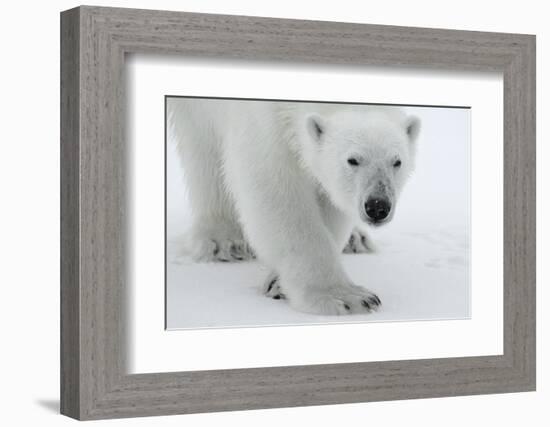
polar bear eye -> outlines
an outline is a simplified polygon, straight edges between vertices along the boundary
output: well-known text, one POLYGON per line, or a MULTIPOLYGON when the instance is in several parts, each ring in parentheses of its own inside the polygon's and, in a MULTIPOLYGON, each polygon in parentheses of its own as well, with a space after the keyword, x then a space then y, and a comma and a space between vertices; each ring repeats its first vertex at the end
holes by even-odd
POLYGON ((400 159, 398 159, 393 163, 393 167, 395 168, 399 168, 400 167, 402 163, 400 159))
POLYGON ((347 161, 349 165, 354 166, 359 166, 359 160, 355 158, 352 157, 347 160, 347 161))

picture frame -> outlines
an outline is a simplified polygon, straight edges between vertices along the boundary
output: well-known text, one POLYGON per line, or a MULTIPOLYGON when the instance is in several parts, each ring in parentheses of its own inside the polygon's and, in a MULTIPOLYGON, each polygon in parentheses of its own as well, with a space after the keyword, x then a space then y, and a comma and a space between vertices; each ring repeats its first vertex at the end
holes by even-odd
POLYGON ((61 13, 61 413, 80 420, 208 412, 527 391, 536 390, 535 292, 535 37, 531 35, 494 33, 220 15, 82 6, 61 13), (204 57, 297 61, 314 64, 365 65, 502 72, 504 85, 504 212, 503 355, 488 356, 201 371, 136 374, 127 374, 126 284, 128 272, 127 255, 124 83, 124 60, 127 53, 171 54, 204 57))

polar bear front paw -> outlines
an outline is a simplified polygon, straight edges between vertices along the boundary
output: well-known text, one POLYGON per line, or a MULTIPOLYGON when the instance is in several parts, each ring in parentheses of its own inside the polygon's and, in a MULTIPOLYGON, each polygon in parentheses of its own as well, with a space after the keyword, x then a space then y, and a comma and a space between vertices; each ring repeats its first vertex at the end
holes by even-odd
POLYGON ((375 252, 375 247, 372 241, 368 235, 364 231, 359 229, 360 228, 355 227, 352 232, 346 245, 344 248, 343 252, 347 254, 356 253, 370 253, 375 252))
POLYGON ((327 315, 341 315, 367 313, 378 310, 381 305, 381 302, 378 296, 372 292, 362 287, 351 284, 340 286, 336 286, 324 289, 310 289, 294 302, 291 297, 290 302, 298 310, 314 314, 327 315))
POLYGON ((286 295, 282 292, 278 275, 275 273, 271 273, 267 278, 264 284, 263 288, 263 292, 267 297, 278 300, 281 299, 286 299, 286 295))

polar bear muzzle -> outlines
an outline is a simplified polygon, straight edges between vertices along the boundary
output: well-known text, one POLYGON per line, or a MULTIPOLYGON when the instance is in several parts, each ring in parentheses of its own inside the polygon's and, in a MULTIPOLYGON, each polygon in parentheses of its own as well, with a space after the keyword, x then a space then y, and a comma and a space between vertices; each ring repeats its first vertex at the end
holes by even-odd
POLYGON ((391 203, 388 199, 379 197, 369 197, 364 206, 367 217, 373 223, 380 223, 384 221, 389 215, 391 211, 391 203))

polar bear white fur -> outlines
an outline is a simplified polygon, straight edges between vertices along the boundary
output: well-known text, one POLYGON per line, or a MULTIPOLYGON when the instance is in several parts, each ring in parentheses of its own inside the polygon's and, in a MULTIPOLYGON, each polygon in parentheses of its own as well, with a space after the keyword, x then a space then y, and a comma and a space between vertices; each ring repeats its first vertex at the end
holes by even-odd
POLYGON ((365 223, 379 225, 390 221, 394 214, 397 198, 414 166, 415 144, 419 130, 419 120, 394 107, 335 104, 180 98, 171 98, 168 102, 169 131, 176 144, 181 159, 194 220, 185 244, 195 261, 222 261, 243 260, 256 256, 274 272, 266 280, 265 293, 276 298, 286 297, 294 308, 300 311, 319 314, 345 314, 371 311, 378 308, 380 300, 374 293, 354 283, 342 267, 340 255, 345 247, 348 252, 370 247, 365 235, 355 227, 365 223))

